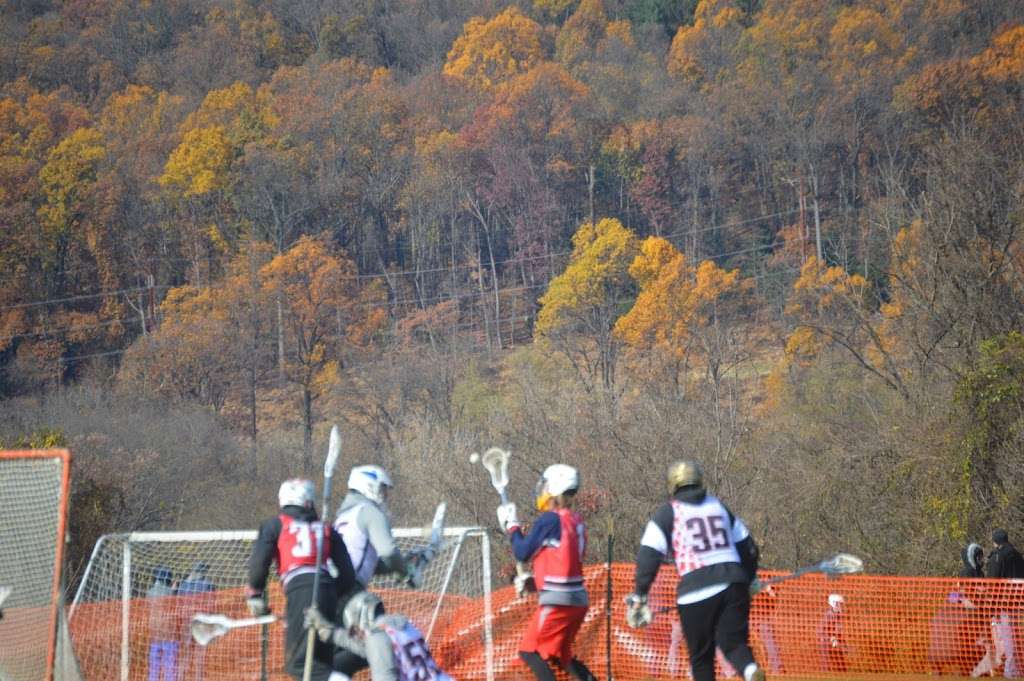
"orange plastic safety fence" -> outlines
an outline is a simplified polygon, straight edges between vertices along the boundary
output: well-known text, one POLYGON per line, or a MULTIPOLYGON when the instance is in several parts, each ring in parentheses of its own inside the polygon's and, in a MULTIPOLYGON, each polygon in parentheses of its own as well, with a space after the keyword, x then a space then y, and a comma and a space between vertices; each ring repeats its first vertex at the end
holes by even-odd
MULTIPOLYGON (((860 575, 829 579, 821 575, 809 575, 779 584, 754 599, 750 616, 751 642, 756 658, 774 677, 824 678, 846 674, 923 674, 1018 673, 1024 645, 1024 582, 871 576, 860 575)), ((633 590, 633 565, 614 564, 611 571, 611 657, 614 679, 625 681, 689 677, 689 665, 674 606, 675 576, 667 565, 650 593, 650 606, 659 613, 650 627, 636 630, 626 626, 624 596, 633 590)), ((261 628, 238 629, 203 650, 187 642, 187 619, 198 606, 177 595, 175 631, 163 632, 180 640, 184 678, 193 678, 199 664, 207 681, 261 677, 261 628)), ((436 660, 456 679, 486 679, 485 616, 483 599, 453 596, 446 601, 429 643, 436 660)), ((510 586, 495 590, 492 599, 493 664, 496 679, 530 679, 517 657, 518 643, 537 602, 534 598, 517 598, 510 586)), ((603 564, 585 569, 592 606, 576 640, 576 653, 601 679, 608 678, 606 591, 609 573, 603 564)), ((122 602, 82 604, 71 625, 75 646, 110 646, 112 655, 81 656, 83 660, 118 660, 122 602)), ((435 600, 428 594, 391 590, 382 595, 390 611, 407 614, 424 629, 435 600)), ((162 606, 152 598, 132 601, 130 645, 141 656, 156 633, 148 628, 147 609, 162 606)), ((281 624, 268 626, 266 669, 270 679, 283 681, 281 624)), ((243 600, 238 590, 224 590, 203 597, 215 599, 201 607, 238 618, 245 616, 243 600)), ((82 672, 89 681, 119 679, 119 670, 84 667, 82 672)), ((130 680, 146 678, 144 657, 131 667, 130 680)), ((283 612, 284 601, 279 591, 271 592, 273 611, 283 612)), ((719 660, 719 679, 735 673, 719 660)))

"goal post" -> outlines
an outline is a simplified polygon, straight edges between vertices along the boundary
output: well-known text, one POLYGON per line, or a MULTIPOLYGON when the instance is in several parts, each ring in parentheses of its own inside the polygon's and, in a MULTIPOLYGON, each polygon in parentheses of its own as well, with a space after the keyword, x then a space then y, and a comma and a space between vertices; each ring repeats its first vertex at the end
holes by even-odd
POLYGON ((6 681, 48 681, 54 677, 54 663, 57 655, 62 589, 62 569, 68 508, 71 455, 67 449, 0 451, 0 567, 0 587, 10 588, 10 594, 3 604, 4 616, 0 623, 0 677, 6 681))
MULTIPOLYGON (((171 665, 170 676, 181 679, 283 679, 282 625, 278 624, 241 628, 205 648, 195 644, 188 635, 188 623, 197 612, 224 614, 234 618, 246 616, 243 593, 255 531, 214 531, 206 532, 147 532, 107 535, 98 540, 69 611, 70 631, 84 679, 134 681, 147 678, 152 665, 171 665)), ((425 569, 422 587, 412 590, 389 579, 375 579, 369 587, 381 596, 388 611, 408 616, 423 632, 443 665, 448 635, 454 625, 471 617, 483 624, 479 645, 483 649, 491 640, 491 618, 484 612, 490 596, 490 545, 486 530, 475 527, 445 528, 442 546, 434 560, 425 569)), ((396 528, 393 533, 402 552, 429 542, 429 528, 396 528)), ((285 611, 283 594, 275 576, 268 587, 271 609, 279 614, 285 611)))

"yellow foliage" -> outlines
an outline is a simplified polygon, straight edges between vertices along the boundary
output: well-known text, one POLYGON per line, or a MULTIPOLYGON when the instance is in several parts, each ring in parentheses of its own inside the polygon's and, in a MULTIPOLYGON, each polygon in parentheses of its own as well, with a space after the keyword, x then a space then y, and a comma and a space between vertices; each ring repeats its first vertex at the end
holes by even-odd
POLYGON ((445 74, 467 81, 477 89, 485 91, 518 74, 524 73, 543 60, 542 28, 513 5, 489 21, 475 16, 465 24, 463 34, 457 38, 448 54, 444 69, 445 74))
POLYGON ((556 39, 556 54, 558 61, 566 65, 572 65, 586 58, 596 47, 600 39, 604 37, 608 22, 601 0, 582 0, 576 10, 561 28, 556 39))
POLYGON ((95 181, 99 164, 107 155, 100 132, 93 128, 79 128, 53 148, 46 163, 39 172, 46 202, 39 208, 40 219, 51 231, 62 231, 72 226, 89 186, 95 181))
POLYGON ((616 322, 615 332, 625 343, 638 350, 661 349, 680 359, 689 353, 689 339, 694 329, 705 326, 708 322, 715 305, 727 295, 743 293, 746 289, 738 270, 725 271, 709 260, 703 261, 695 269, 687 263, 685 256, 666 240, 659 237, 650 237, 642 243, 640 253, 630 266, 629 273, 639 283, 640 291, 632 308, 616 322))
POLYGON ((1019 83, 1024 77, 1024 25, 1019 24, 1003 31, 993 38, 991 47, 976 57, 972 61, 980 67, 984 75, 994 81, 1002 83, 1019 83))
POLYGON ((541 336, 555 332, 570 324, 589 318, 598 310, 616 302, 617 296, 629 283, 628 269, 638 250, 637 238, 634 233, 614 218, 604 218, 596 224, 584 223, 573 236, 573 253, 564 272, 552 279, 546 292, 540 299, 541 308, 538 315, 536 331, 541 336))
POLYGON ((172 153, 158 182, 163 186, 178 190, 186 197, 202 195, 225 187, 228 181, 228 171, 235 155, 235 151, 222 126, 216 125, 211 127, 192 129, 186 133, 182 142, 172 153))
POLYGON ((708 62, 706 58, 713 50, 720 49, 723 45, 734 44, 742 28, 743 13, 733 5, 732 0, 700 0, 695 9, 693 26, 682 25, 678 30, 672 42, 667 61, 667 70, 674 76, 693 83, 698 83, 710 77, 706 67, 708 62))
POLYGON ((787 339, 785 347, 785 362, 806 365, 819 355, 824 347, 823 339, 816 331, 806 326, 797 326, 787 339))

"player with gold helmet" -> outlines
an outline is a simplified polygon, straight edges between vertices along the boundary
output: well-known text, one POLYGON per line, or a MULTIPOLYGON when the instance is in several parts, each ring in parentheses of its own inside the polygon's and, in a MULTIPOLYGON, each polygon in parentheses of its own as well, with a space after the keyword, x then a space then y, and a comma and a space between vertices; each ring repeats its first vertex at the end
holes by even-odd
POLYGON ((720 648, 734 668, 741 672, 745 681, 765 681, 765 672, 755 661, 749 645, 749 615, 752 585, 756 578, 758 549, 746 526, 716 497, 706 491, 702 466, 695 461, 681 460, 670 465, 667 476, 669 500, 660 506, 646 526, 636 560, 635 592, 627 597, 627 623, 634 627, 646 626, 653 618, 647 603, 647 594, 665 557, 671 558, 679 575, 676 603, 691 662, 692 677, 696 681, 714 681, 715 646, 720 648))

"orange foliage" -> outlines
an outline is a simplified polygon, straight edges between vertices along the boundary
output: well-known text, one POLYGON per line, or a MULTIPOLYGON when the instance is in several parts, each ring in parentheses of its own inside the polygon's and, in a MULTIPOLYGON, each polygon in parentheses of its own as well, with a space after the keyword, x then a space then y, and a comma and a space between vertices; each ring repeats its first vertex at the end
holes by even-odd
POLYGON ((637 350, 661 350, 681 359, 692 352, 690 340, 693 330, 707 325, 714 314, 716 304, 726 297, 744 294, 750 288, 740 277, 738 270, 725 271, 711 261, 703 261, 695 268, 688 264, 684 255, 665 239, 658 237, 650 237, 641 243, 641 251, 630 267, 629 273, 639 284, 640 292, 632 308, 616 322, 615 333, 628 345, 637 350))
POLYGON ((511 6, 490 20, 474 17, 467 22, 461 36, 457 38, 448 54, 444 69, 445 74, 467 81, 478 90, 486 91, 512 77, 530 70, 544 58, 545 52, 542 42, 542 29, 536 22, 521 13, 517 7, 511 6))

